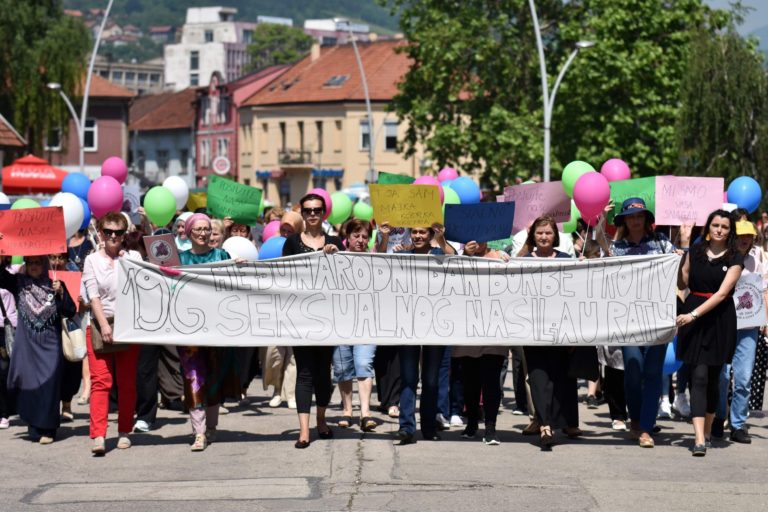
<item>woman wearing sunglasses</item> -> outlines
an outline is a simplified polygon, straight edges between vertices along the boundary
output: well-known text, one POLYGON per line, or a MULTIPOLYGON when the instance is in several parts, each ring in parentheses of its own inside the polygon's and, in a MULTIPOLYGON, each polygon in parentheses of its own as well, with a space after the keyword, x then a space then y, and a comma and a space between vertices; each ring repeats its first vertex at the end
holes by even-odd
MULTIPOLYGON (((308 447, 310 443, 309 423, 312 395, 314 390, 317 407, 317 422, 318 436, 323 439, 333 438, 333 432, 327 424, 325 415, 332 391, 330 372, 334 346, 296 346, 293 350, 297 365, 296 400, 300 428, 299 437, 295 444, 295 448, 302 449, 308 447)), ((325 250, 330 252, 329 246, 334 246, 339 250, 344 250, 340 238, 325 234, 322 229, 322 224, 326 210, 324 199, 316 194, 307 194, 300 200, 301 212, 304 222, 304 230, 287 238, 284 245, 282 256, 288 256, 325 250)))
POLYGON ((16 334, 11 357, 7 383, 9 393, 16 398, 17 410, 20 417, 28 426, 29 439, 46 445, 54 441, 60 422, 61 375, 63 362, 61 333, 62 317, 71 318, 76 312, 74 304, 62 282, 50 279, 48 271, 48 260, 46 256, 25 256, 25 272, 13 275, 6 270, 6 262, 0 263, 0 286, 13 294, 17 305, 18 317, 16 334))
POLYGON ((86 331, 89 367, 91 376, 90 419, 90 437, 93 441, 91 451, 94 456, 102 456, 106 453, 105 443, 110 391, 116 378, 118 386, 118 449, 130 448, 131 442, 128 436, 132 431, 137 398, 136 381, 139 347, 134 345, 113 346, 113 330, 118 283, 118 260, 122 257, 141 261, 141 256, 137 251, 124 251, 124 238, 129 226, 125 216, 111 211, 99 219, 97 226, 103 247, 86 258, 82 277, 91 305, 91 325, 86 331), (98 353, 94 351, 92 340, 93 335, 100 335, 105 348, 98 353))

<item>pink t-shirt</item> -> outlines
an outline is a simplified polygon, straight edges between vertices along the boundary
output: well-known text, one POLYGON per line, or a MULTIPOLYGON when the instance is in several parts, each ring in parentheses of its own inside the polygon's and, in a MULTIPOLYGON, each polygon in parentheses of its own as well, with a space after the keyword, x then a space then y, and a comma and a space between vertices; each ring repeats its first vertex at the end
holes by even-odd
MULTIPOLYGON (((111 258, 102 251, 98 251, 86 256, 82 278, 88 293, 89 300, 100 298, 105 318, 113 317, 115 313, 116 298, 118 290, 118 270, 117 266, 119 258, 111 258)), ((135 251, 124 251, 122 257, 141 261, 141 255, 135 251)))

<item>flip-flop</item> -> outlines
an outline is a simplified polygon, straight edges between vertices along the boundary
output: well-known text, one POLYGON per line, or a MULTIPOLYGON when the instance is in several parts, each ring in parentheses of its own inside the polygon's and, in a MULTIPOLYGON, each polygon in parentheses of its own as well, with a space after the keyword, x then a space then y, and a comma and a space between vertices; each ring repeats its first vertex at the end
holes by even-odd
POLYGON ((350 427, 352 423, 352 419, 351 416, 342 416, 342 418, 338 421, 337 425, 341 428, 346 428, 350 427))

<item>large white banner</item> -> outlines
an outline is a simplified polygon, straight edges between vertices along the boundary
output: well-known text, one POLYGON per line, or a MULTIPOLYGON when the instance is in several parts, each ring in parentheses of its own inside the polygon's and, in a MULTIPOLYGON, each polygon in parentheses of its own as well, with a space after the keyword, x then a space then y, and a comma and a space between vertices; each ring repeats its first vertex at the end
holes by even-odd
POLYGON ((358 344, 537 345, 642 345, 668 342, 675 334, 675 289, 679 257, 675 255, 647 256, 585 260, 519 258, 506 263, 482 258, 340 253, 329 255, 319 253, 238 265, 231 262, 164 270, 145 262, 121 259, 114 339, 123 342, 213 346, 314 345, 358 344))

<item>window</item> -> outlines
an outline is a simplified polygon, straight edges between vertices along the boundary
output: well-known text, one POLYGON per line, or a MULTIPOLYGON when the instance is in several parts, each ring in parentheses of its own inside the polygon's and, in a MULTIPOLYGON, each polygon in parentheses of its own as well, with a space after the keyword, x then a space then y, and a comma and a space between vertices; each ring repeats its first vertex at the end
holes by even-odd
POLYGON ((339 87, 345 83, 349 79, 349 75, 334 75, 326 81, 323 85, 325 87, 339 87))
POLYGON ((146 159, 145 154, 143 150, 139 150, 138 153, 136 164, 139 171, 143 173, 145 169, 145 163, 146 159))
POLYGON ((368 150, 370 147, 371 138, 370 137, 370 126, 367 119, 361 120, 359 125, 360 141, 360 150, 368 150))
POLYGON ((51 128, 46 135, 45 148, 46 151, 61 151, 61 146, 62 130, 59 126, 55 128, 51 128))
POLYGON ((109 75, 109 71, 107 70, 101 70, 100 69, 99 74, 102 78, 104 78, 108 79, 109 75))
POLYGON ((317 153, 323 153, 323 121, 316 121, 317 143, 317 153))
POLYGON ((304 149, 304 122, 302 121, 298 121, 299 141, 299 148, 302 152, 304 149))
POLYGON ((211 162, 211 155, 210 140, 202 140, 200 147, 200 162, 202 167, 209 167, 211 162))
POLYGON ((394 121, 386 121, 385 124, 385 151, 395 151, 397 148, 397 139, 398 123, 394 121))
POLYGON ((326 187, 327 178, 325 177, 318 176, 314 176, 312 180, 313 182, 313 188, 316 188, 325 189, 326 187))
POLYGON ((136 73, 131 71, 127 71, 125 74, 125 77, 126 83, 130 83, 134 81, 135 81, 136 75, 136 73))
POLYGON ((190 76, 190 86, 198 86, 199 84, 199 74, 197 73, 191 73, 190 76))
POLYGON ((261 153, 268 153, 269 140, 268 123, 262 123, 261 128, 259 139, 259 145, 261 153))
POLYGON ((158 170, 162 172, 166 172, 168 167, 169 158, 169 154, 168 150, 164 150, 158 149, 156 152, 156 161, 158 168, 158 170))
POLYGON ((261 182, 261 188, 263 192, 263 197, 266 199, 268 195, 269 186, 269 180, 265 178, 265 179, 258 180, 261 182))
POLYGON ((84 142, 83 149, 86 151, 97 151, 98 147, 98 130, 97 121, 92 118, 87 118, 84 125, 83 129, 84 135, 84 142))
POLYGON ((199 52, 197 51, 191 51, 190 54, 190 70, 193 71, 199 70, 199 52))
POLYGON ((180 164, 182 173, 187 173, 188 170, 189 150, 185 148, 180 150, 180 164))
POLYGON ((342 121, 338 120, 339 121, 335 121, 334 144, 334 152, 340 153, 342 150, 342 121))
POLYGON ((148 75, 147 73, 140 73, 142 72, 138 73, 138 81, 143 84, 144 83, 147 81, 148 75))
POLYGON ((204 39, 206 43, 209 43, 214 41, 214 35, 213 30, 205 30, 204 35, 204 39))
POLYGON ((229 140, 226 138, 217 138, 217 156, 223 156, 228 158, 228 144, 229 140))
POLYGON ((123 78, 123 72, 121 71, 113 71, 112 74, 112 81, 115 82, 121 82, 123 78))
POLYGON ((286 151, 286 124, 285 122, 281 122, 279 123, 281 135, 281 142, 280 147, 282 151, 286 151))
POLYGON ((249 178, 245 178, 243 182, 245 186, 250 186, 250 180, 249 178))
POLYGON ((243 43, 248 44, 252 43, 253 39, 253 30, 245 29, 243 31, 243 43))
POLYGON ((159 73, 154 73, 150 74, 150 83, 154 84, 159 83, 160 79, 160 77, 159 73))

